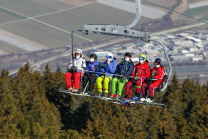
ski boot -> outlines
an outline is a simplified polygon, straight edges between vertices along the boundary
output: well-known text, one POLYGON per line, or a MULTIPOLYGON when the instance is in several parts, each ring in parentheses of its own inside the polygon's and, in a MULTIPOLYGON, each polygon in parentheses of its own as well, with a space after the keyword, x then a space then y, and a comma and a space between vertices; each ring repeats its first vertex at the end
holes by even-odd
POLYGON ((145 102, 146 100, 146 96, 142 96, 140 99, 141 102, 145 102))
POLYGON ((103 92, 98 92, 99 94, 98 95, 99 97, 103 97, 103 92))
POLYGON ((74 93, 78 93, 79 91, 80 90, 75 88, 71 91, 74 93))
POLYGON ((135 101, 139 100, 139 97, 138 96, 135 96, 131 99, 135 101))
POLYGON ((146 102, 150 103, 154 103, 153 97, 150 97, 146 99, 146 102))
POLYGON ((112 95, 109 97, 114 98, 116 97, 116 94, 110 94, 112 95))
POLYGON ((88 91, 88 93, 87 94, 91 96, 92 96, 92 91, 88 91))
POLYGON ((120 95, 116 95, 116 99, 118 100, 122 97, 120 95))
POLYGON ((70 90, 68 91, 72 92, 73 88, 71 87, 67 89, 70 90))
POLYGON ((103 97, 107 98, 108 97, 108 93, 104 93, 103 96, 103 97))

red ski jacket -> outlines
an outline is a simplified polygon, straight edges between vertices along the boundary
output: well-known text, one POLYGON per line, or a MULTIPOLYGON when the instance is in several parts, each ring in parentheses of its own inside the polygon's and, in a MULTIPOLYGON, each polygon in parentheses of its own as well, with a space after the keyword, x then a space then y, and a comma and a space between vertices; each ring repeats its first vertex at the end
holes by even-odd
POLYGON ((151 75, 154 73, 154 78, 159 80, 158 80, 153 81, 153 83, 157 83, 159 85, 162 82, 163 79, 163 76, 164 76, 164 66, 160 66, 159 68, 155 67, 151 70, 151 75), (155 72, 155 73, 154 72, 155 72))
POLYGON ((134 68, 131 76, 136 77, 138 77, 145 78, 150 76, 150 71, 149 62, 146 60, 142 65, 140 62, 134 66, 134 68))

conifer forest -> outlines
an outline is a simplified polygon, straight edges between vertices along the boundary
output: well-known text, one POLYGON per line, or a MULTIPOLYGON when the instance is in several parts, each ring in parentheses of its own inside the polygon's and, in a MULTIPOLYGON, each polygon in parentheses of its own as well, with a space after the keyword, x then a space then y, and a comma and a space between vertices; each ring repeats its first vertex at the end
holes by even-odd
MULTIPOLYGON (((208 138, 208 83, 202 86, 196 81, 188 79, 181 83, 177 78, 176 72, 174 75, 165 92, 155 93, 155 102, 165 104, 163 108, 145 105, 145 110, 142 104, 133 104, 127 111, 122 109, 123 106, 110 103, 104 100, 88 97, 81 97, 57 92, 56 87, 58 86, 66 90, 65 75, 59 67, 56 72, 52 72, 48 64, 45 68, 45 72, 41 73, 37 71, 31 71, 29 62, 19 69, 19 71, 16 76, 8 76, 8 70, 2 70, 0 78, 0 138, 3 139, 84 139, 156 139, 183 139, 187 138, 194 139, 203 139, 208 138)), ((96 84, 92 93, 97 93, 96 84)))

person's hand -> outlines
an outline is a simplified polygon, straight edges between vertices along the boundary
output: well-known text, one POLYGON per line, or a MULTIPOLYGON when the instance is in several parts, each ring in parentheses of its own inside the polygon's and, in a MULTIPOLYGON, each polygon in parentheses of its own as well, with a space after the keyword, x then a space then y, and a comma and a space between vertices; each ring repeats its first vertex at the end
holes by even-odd
POLYGON ((98 66, 96 64, 94 67, 94 71, 97 71, 98 66))
POLYGON ((110 63, 109 59, 107 62, 108 66, 110 63))
POLYGON ((136 79, 134 78, 132 78, 132 83, 135 84, 136 84, 136 79))
POLYGON ((152 76, 148 77, 146 79, 147 82, 152 80, 152 76))
POLYGON ((127 77, 126 75, 125 75, 121 77, 121 81, 124 82, 126 81, 127 77))

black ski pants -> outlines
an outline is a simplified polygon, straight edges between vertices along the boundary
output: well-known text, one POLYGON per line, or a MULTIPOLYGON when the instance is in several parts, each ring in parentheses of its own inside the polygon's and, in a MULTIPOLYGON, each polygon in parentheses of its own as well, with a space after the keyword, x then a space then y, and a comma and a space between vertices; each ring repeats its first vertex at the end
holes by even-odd
POLYGON ((88 74, 85 74, 83 78, 83 88, 85 88, 85 85, 86 87, 88 80, 89 82, 89 86, 88 91, 92 91, 94 86, 94 82, 97 78, 96 74, 92 73, 88 74))

